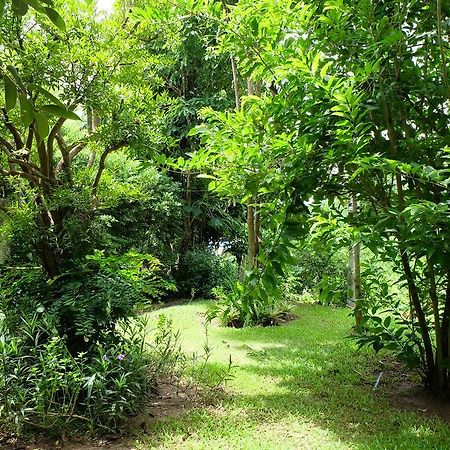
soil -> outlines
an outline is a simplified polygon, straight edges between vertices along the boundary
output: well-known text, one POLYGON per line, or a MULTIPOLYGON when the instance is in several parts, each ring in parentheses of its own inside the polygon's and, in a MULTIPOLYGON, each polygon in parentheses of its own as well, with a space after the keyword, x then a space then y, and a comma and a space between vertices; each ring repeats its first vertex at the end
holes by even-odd
MULTIPOLYGON (((439 418, 450 424, 450 399, 441 398, 434 395, 428 390, 424 388, 419 376, 413 372, 406 370, 402 363, 394 359, 384 358, 381 362, 383 369, 383 373, 378 388, 381 394, 386 395, 390 403, 393 407, 403 411, 412 411, 422 416, 439 418)), ((374 380, 378 377, 379 372, 373 375, 374 380)))

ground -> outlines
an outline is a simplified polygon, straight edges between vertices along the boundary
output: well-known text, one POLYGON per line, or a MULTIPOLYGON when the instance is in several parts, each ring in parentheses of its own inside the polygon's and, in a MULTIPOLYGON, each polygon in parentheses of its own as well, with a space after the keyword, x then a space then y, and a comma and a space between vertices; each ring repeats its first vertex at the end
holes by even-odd
MULTIPOLYGON (((450 425, 437 414, 450 411, 450 405, 427 401, 423 394, 412 396, 410 390, 417 388, 401 367, 388 355, 375 355, 369 351, 357 351, 354 343, 347 338, 353 322, 347 310, 316 305, 303 305, 297 309, 298 319, 281 327, 267 328, 229 329, 211 325, 208 330, 208 345, 212 350, 211 363, 216 369, 225 368, 231 355, 234 368, 226 389, 230 395, 209 406, 201 406, 177 416, 150 422, 147 433, 134 444, 137 449, 159 448, 226 449, 348 449, 352 448, 383 449, 387 448, 406 449, 450 449, 450 425), (384 372, 378 388, 372 389, 380 373, 384 372)), ((175 306, 152 314, 163 313, 173 319, 175 327, 181 330, 182 344, 186 352, 198 352, 205 340, 204 313, 207 303, 194 303, 175 306)))
MULTIPOLYGON (((233 368, 224 392, 212 402, 196 401, 189 391, 177 394, 169 385, 163 386, 160 399, 154 399, 141 426, 143 430, 136 438, 118 442, 100 442, 100 446, 117 450, 180 449, 450 449, 449 403, 432 401, 418 389, 414 379, 389 355, 357 350, 354 342, 347 338, 353 322, 347 310, 317 305, 302 305, 297 308, 298 319, 279 327, 238 329, 222 328, 212 323, 206 334, 203 315, 208 302, 196 302, 154 311, 152 315, 164 314, 173 319, 174 328, 180 329, 182 346, 187 354, 201 352, 206 341, 212 353, 205 373, 225 373, 231 355, 233 368), (375 381, 383 371, 378 388, 374 389, 375 381)), ((71 445, 71 449, 87 449, 96 447, 71 445)))

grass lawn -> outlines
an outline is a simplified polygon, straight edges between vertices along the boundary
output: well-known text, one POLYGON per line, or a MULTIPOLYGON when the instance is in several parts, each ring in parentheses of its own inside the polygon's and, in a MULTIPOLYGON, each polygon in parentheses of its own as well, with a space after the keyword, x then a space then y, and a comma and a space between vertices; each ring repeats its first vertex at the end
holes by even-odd
MULTIPOLYGON (((315 305, 304 305, 297 308, 298 319, 283 326, 269 328, 229 329, 211 325, 209 329, 209 345, 213 350, 210 362, 212 368, 226 367, 231 353, 234 377, 226 386, 227 395, 212 406, 199 406, 177 417, 170 417, 150 423, 148 433, 140 437, 135 445, 139 449, 161 448, 226 449, 450 449, 450 425, 438 419, 425 417, 419 412, 404 411, 391 405, 395 397, 396 386, 402 386, 402 376, 386 369, 382 362, 388 358, 365 351, 357 352, 354 343, 345 338, 351 329, 352 319, 348 317, 348 310, 315 305), (372 388, 381 369, 386 372, 377 391, 372 388)), ((186 352, 200 352, 205 341, 205 333, 202 314, 208 305, 205 301, 167 308, 150 314, 156 315, 163 313, 173 319, 174 327, 181 331, 182 345, 186 352)))

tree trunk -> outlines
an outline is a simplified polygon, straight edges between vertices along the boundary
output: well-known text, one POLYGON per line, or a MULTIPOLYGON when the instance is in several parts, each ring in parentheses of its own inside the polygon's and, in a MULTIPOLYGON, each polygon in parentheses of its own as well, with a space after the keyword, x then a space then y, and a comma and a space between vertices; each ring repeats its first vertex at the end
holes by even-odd
POLYGON ((428 257, 427 261, 428 267, 428 276, 430 285, 429 292, 433 313, 436 344, 436 363, 437 377, 436 381, 438 385, 439 390, 444 390, 447 383, 447 370, 443 365, 443 350, 442 331, 440 320, 440 308, 436 285, 436 279, 433 264, 428 257))
MULTIPOLYGON (((349 289, 352 293, 351 300, 348 302, 350 306, 354 308, 355 312, 355 326, 356 330, 360 330, 362 321, 361 298, 361 285, 360 262, 360 243, 358 242, 350 248, 349 261, 349 270, 348 281, 349 289)), ((353 195, 349 205, 349 212, 354 216, 356 216, 358 209, 358 203, 355 195, 353 195)))
POLYGON ((241 105, 240 100, 239 85, 239 81, 237 68, 236 63, 234 56, 231 56, 230 59, 231 59, 232 75, 235 100, 236 110, 240 110, 241 105))
POLYGON ((247 223, 248 245, 248 257, 247 266, 249 270, 253 269, 255 266, 257 254, 256 253, 256 243, 255 220, 255 215, 253 201, 253 197, 250 197, 247 201, 247 223))
MULTIPOLYGON (((98 114, 94 112, 90 109, 88 109, 88 116, 87 114, 88 122, 88 132, 90 136, 96 130, 100 123, 100 118, 98 114)), ((87 167, 90 168, 94 165, 96 157, 96 150, 92 149, 88 160, 87 167)))
POLYGON ((50 279, 60 274, 60 253, 57 247, 54 243, 48 241, 47 239, 50 229, 54 224, 51 218, 49 211, 45 210, 39 214, 37 219, 40 237, 36 244, 36 253, 39 261, 50 279))
POLYGON ((406 278, 409 291, 414 308, 415 313, 417 318, 424 345, 427 370, 427 383, 430 387, 434 388, 436 384, 436 368, 433 351, 433 347, 431 341, 424 312, 420 302, 420 296, 415 282, 407 252, 399 242, 401 260, 406 278))
POLYGON ((180 246, 180 258, 182 259, 183 255, 192 248, 192 223, 190 209, 192 202, 192 174, 188 172, 185 176, 186 177, 186 181, 184 193, 184 199, 187 210, 184 215, 183 220, 183 232, 181 241, 180 246))

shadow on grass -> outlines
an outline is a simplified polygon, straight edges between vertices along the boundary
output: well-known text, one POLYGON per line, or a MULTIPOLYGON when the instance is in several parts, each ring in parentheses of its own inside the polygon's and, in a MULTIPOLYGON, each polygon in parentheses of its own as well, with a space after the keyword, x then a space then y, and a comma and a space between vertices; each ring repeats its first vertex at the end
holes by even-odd
MULTIPOLYGON (((392 407, 392 392, 400 378, 389 375, 383 379, 379 389, 374 391, 373 386, 380 371, 385 369, 382 359, 390 360, 367 351, 357 352, 354 344, 345 338, 351 329, 352 319, 348 317, 348 310, 331 308, 315 305, 305 305, 297 309, 298 320, 279 327, 236 329, 211 327, 209 331, 221 357, 231 353, 237 366, 234 372, 236 378, 230 385, 231 394, 215 407, 192 410, 181 417, 155 422, 146 443, 174 448, 215 448, 276 449, 345 448, 388 449, 450 449, 450 426, 438 419, 431 419, 392 407)), ((198 316, 200 310, 193 309, 176 312, 183 318, 183 323, 192 331, 193 318, 198 316), (189 310, 192 317, 186 317, 189 310)), ((222 365, 216 361, 209 362, 210 370, 218 370, 222 365)))
POLYGON ((235 397, 236 404, 245 407, 247 415, 254 415, 256 420, 263 418, 262 411, 269 415, 271 421, 282 421, 288 417, 313 423, 322 428, 330 431, 341 440, 351 445, 366 448, 408 448, 445 449, 450 448, 450 426, 440 420, 421 417, 415 413, 399 410, 390 405, 385 383, 394 383, 399 380, 389 379, 383 381, 380 389, 373 391, 373 385, 379 373, 383 368, 381 357, 366 351, 358 352, 352 342, 344 338, 350 330, 348 317, 340 320, 346 313, 342 310, 333 311, 328 308, 310 306, 300 309, 300 320, 282 327, 249 329, 240 333, 224 329, 216 331, 220 336, 237 346, 248 346, 250 362, 239 368, 262 381, 275 380, 276 387, 275 392, 247 394, 243 393, 235 397), (258 350, 252 349, 252 342, 257 342, 258 350))

